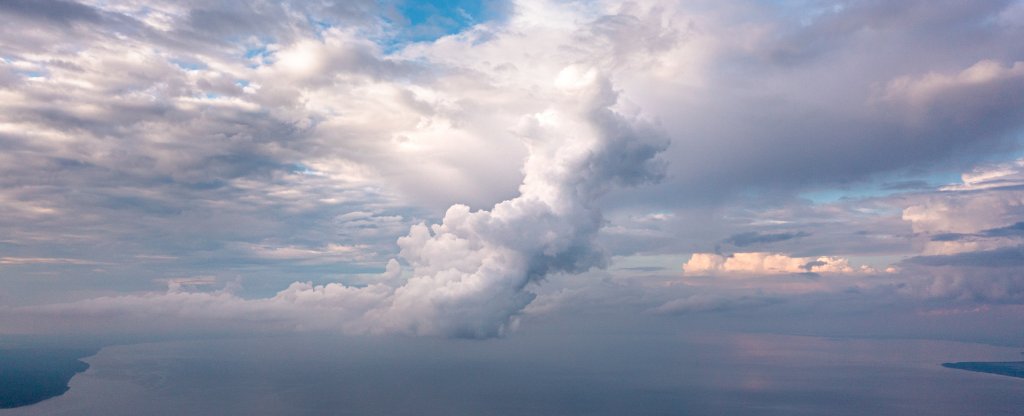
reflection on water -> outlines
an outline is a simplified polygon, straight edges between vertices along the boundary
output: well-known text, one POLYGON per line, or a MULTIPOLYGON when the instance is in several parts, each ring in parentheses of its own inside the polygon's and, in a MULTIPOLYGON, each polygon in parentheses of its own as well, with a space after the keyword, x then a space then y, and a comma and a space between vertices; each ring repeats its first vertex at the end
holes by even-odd
POLYGON ((573 332, 553 327, 525 332, 504 340, 458 341, 436 339, 295 337, 263 339, 176 342, 109 347, 90 359, 91 369, 73 379, 68 394, 33 406, 0 412, 4 415, 67 414, 219 414, 542 415, 649 415, 674 414, 709 415, 907 415, 1018 414, 1024 407, 1024 380, 948 369, 939 364, 951 361, 1005 361, 1019 359, 1019 349, 939 341, 833 339, 776 335, 715 333, 688 334, 677 331, 651 330, 573 332))

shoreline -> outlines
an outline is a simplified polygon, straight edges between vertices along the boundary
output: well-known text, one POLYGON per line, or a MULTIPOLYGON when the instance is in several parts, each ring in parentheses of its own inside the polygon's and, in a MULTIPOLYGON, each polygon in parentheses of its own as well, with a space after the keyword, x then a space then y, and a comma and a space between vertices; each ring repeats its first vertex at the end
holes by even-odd
POLYGON ((1008 377, 1024 379, 1024 361, 1007 361, 1003 362, 949 362, 941 364, 945 368, 955 369, 990 374, 999 375, 1008 377))
POLYGON ((85 359, 96 355, 103 348, 42 348, 21 347, 0 350, 0 409, 13 409, 33 405, 64 394, 70 390, 70 382, 75 376, 88 370, 92 366, 85 359))

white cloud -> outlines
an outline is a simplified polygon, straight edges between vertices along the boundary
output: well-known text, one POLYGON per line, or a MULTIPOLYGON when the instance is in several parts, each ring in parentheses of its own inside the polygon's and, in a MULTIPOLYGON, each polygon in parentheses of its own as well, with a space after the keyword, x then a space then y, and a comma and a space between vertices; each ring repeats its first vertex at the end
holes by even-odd
POLYGON ((964 191, 988 189, 1012 186, 1024 185, 1024 159, 1020 159, 1010 163, 1006 163, 976 167, 969 172, 966 172, 961 175, 962 183, 945 186, 939 189, 946 191, 964 191))
POLYGON ((763 252, 738 252, 727 256, 713 253, 695 253, 683 266, 684 273, 691 275, 760 275, 806 273, 876 273, 876 270, 868 266, 852 267, 846 258, 830 256, 810 257, 792 257, 786 254, 763 252))
POLYGON ((290 245, 282 245, 239 243, 239 247, 242 251, 259 258, 282 260, 297 260, 318 263, 327 263, 345 261, 354 262, 364 260, 369 247, 365 245, 351 245, 329 244, 322 247, 306 247, 290 245))
POLYGON ((980 167, 962 175, 963 183, 943 187, 940 192, 930 194, 921 202, 906 207, 903 211, 902 218, 911 223, 915 232, 926 233, 975 233, 990 229, 1008 226, 1024 220, 1024 192, 1016 188, 1024 182, 1024 160, 1011 163, 980 167))
POLYGON ((928 240, 919 254, 927 256, 936 255, 948 255, 979 251, 993 250, 1005 247, 1013 246, 1020 243, 1020 238, 994 237, 988 237, 982 236, 969 235, 956 238, 955 240, 928 240))
POLYGON ((962 88, 968 88, 986 84, 1006 81, 1019 83, 1024 77, 1024 62, 1015 62, 1009 65, 1005 65, 993 60, 981 60, 956 74, 930 73, 920 76, 908 76, 900 77, 889 82, 885 90, 885 99, 904 99, 916 106, 923 106, 928 104, 940 94, 962 88))
MULTIPOLYGON (((518 197, 496 204, 491 210, 472 211, 465 205, 450 206, 440 224, 413 226, 408 235, 399 239, 400 257, 410 264, 410 277, 397 287, 379 283, 357 288, 335 283, 317 286, 296 282, 272 298, 247 301, 226 293, 188 294, 172 291, 167 294, 98 299, 26 310, 21 313, 65 313, 82 309, 94 313, 150 316, 157 313, 186 318, 239 319, 243 316, 279 318, 304 329, 336 326, 342 330, 358 332, 390 332, 471 337, 500 336, 534 297, 528 286, 550 274, 581 272, 604 264, 604 255, 593 241, 603 221, 595 201, 614 185, 633 185, 655 180, 660 176, 654 157, 668 142, 645 122, 624 117, 610 109, 617 99, 608 82, 596 69, 588 69, 567 86, 561 84, 562 98, 542 113, 525 116, 521 133, 531 152, 524 168, 525 176, 518 197)), ((297 259, 317 258, 323 255, 349 255, 354 248, 334 245, 321 249, 254 246, 248 248, 262 257, 297 259)), ((399 264, 391 261, 384 281, 394 280, 399 264)), ((343 221, 366 217, 366 213, 348 213, 343 221)))

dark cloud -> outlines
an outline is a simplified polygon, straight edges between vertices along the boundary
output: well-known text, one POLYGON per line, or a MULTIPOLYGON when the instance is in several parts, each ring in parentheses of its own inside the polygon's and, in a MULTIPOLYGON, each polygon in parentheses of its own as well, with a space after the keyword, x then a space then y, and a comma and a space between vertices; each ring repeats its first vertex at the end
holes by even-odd
POLYGON ((941 234, 937 234, 932 236, 930 241, 936 241, 940 242, 945 241, 957 241, 973 236, 970 234, 948 233, 943 233, 941 234))
POLYGON ((1024 222, 1018 222, 1012 225, 1004 227, 986 230, 981 233, 984 237, 1020 237, 1024 236, 1024 222))
POLYGON ((931 236, 931 241, 957 241, 969 239, 984 238, 1007 237, 1024 237, 1024 222, 1018 222, 1014 224, 1004 227, 989 229, 976 233, 942 233, 931 236))

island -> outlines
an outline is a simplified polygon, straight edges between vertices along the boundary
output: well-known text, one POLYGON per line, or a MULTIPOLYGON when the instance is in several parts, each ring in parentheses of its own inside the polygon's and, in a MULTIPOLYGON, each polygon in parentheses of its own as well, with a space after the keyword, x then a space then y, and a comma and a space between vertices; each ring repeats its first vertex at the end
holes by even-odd
POLYGON ((96 354, 98 349, 94 348, 0 348, 0 408, 11 408, 29 405, 63 394, 69 389, 68 383, 75 374, 85 371, 90 366, 79 359, 96 354))
POLYGON ((944 363, 941 365, 944 367, 979 372, 1001 375, 1020 378, 1024 378, 1024 361, 1018 361, 1014 362, 966 362, 944 363))

